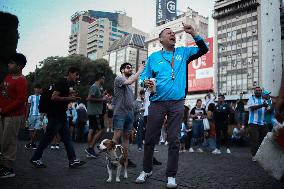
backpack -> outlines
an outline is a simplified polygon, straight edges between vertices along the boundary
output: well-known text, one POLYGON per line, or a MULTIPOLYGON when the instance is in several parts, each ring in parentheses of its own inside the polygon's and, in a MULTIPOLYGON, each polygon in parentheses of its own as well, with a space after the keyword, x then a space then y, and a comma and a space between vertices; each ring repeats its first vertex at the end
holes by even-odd
POLYGON ((51 86, 47 89, 43 90, 43 94, 42 92, 41 97, 39 101, 39 106, 38 106, 40 114, 41 113, 46 113, 46 115, 49 111, 49 108, 51 104, 51 97, 53 93, 54 90, 53 85, 49 85, 51 86))

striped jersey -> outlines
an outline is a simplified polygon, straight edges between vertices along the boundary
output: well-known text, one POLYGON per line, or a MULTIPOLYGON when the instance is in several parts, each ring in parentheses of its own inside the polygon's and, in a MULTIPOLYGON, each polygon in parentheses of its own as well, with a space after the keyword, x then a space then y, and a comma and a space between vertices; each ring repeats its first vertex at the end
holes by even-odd
POLYGON ((31 95, 30 97, 29 95, 28 102, 30 105, 29 116, 38 116, 40 115, 38 106, 39 106, 40 95, 31 95))
POLYGON ((251 108, 250 107, 258 105, 262 105, 264 103, 264 99, 262 97, 258 98, 256 96, 252 95, 253 96, 249 97, 248 103, 247 103, 249 111, 249 118, 248 123, 251 124, 264 125, 265 123, 265 107, 264 107, 254 110, 251 108))

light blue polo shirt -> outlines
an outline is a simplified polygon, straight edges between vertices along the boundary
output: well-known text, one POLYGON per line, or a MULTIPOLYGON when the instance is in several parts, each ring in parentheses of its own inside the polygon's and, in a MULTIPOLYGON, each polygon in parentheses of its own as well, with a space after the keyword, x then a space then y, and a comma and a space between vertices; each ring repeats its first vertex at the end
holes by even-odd
MULTIPOLYGON (((151 54, 148 58, 147 63, 144 70, 140 76, 140 83, 147 79, 155 77, 156 81, 156 93, 150 96, 150 101, 158 101, 179 100, 183 100, 185 96, 186 82, 187 65, 187 61, 189 57, 195 54, 199 51, 199 47, 177 47, 174 51, 174 79, 171 78, 172 72, 171 62, 172 60, 173 52, 168 52, 164 50, 162 51, 157 51, 151 54)), ((204 40, 199 36, 193 39, 196 41, 204 40)))

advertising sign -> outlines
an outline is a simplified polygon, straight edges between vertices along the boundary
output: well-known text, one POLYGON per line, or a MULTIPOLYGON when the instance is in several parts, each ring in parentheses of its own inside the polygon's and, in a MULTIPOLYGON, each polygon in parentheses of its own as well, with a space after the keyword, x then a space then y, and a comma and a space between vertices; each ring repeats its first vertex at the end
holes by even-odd
POLYGON ((165 0, 156 0, 156 23, 161 23, 159 22, 165 21, 166 14, 165 5, 165 0))
MULTIPOLYGON (((209 48, 209 51, 204 55, 188 64, 188 92, 204 91, 213 90, 213 80, 214 76, 213 63, 213 38, 214 37, 205 39, 206 42, 209 48)), ((187 43, 186 46, 193 46, 196 44, 194 43, 187 43)))
POLYGON ((165 4, 166 8, 165 11, 166 9, 166 22, 173 20, 176 16, 176 0, 166 0, 165 4))

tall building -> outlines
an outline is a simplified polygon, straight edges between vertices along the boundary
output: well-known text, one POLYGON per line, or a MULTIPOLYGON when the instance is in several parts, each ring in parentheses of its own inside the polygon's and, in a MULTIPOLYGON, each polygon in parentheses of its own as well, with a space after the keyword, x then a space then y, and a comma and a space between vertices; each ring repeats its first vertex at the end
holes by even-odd
POLYGON ((69 54, 82 54, 92 59, 101 58, 115 40, 119 39, 124 36, 131 33, 139 34, 145 36, 145 33, 133 27, 132 26, 132 18, 127 16, 125 13, 119 12, 114 13, 108 12, 96 11, 90 10, 88 11, 78 12, 74 14, 71 18, 72 25, 71 30, 69 45, 69 54))
POLYGON ((273 0, 217 0, 215 4, 213 17, 215 21, 215 34, 214 38, 215 44, 215 92, 226 94, 226 99, 235 100, 239 98, 240 93, 244 93, 245 98, 252 94, 254 87, 259 86, 271 91, 273 95, 277 95, 279 88, 282 69, 280 35, 280 2, 273 0))
MULTIPOLYGON (((103 57, 104 59, 108 60, 109 64, 113 71, 116 75, 121 75, 119 68, 120 68, 121 64, 127 62, 133 65, 133 71, 137 70, 139 65, 140 64, 147 59, 147 51, 145 43, 145 36, 140 35, 136 34, 128 34, 120 39, 116 40, 110 47, 107 52, 103 57)), ((137 95, 137 89, 138 91, 137 82, 136 84, 132 86, 135 88, 135 95, 137 95)))

